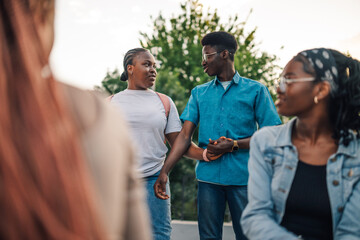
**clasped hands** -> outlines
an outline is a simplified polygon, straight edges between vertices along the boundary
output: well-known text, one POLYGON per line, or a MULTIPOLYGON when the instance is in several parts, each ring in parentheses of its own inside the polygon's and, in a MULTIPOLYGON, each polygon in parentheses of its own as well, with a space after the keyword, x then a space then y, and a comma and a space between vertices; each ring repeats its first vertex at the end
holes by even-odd
POLYGON ((211 161, 215 160, 222 156, 224 153, 231 152, 234 143, 235 142, 231 139, 223 136, 216 140, 213 140, 209 139, 209 142, 207 146, 207 150, 206 157, 211 161))
MULTIPOLYGON (((209 139, 209 143, 208 143, 206 156, 208 160, 213 161, 217 159, 223 155, 224 153, 231 152, 234 142, 232 139, 223 136, 216 140, 213 140, 209 139)), ((169 198, 169 196, 166 192, 166 184, 168 181, 168 175, 162 171, 161 171, 159 176, 153 187, 156 197, 157 197, 164 200, 169 198)))

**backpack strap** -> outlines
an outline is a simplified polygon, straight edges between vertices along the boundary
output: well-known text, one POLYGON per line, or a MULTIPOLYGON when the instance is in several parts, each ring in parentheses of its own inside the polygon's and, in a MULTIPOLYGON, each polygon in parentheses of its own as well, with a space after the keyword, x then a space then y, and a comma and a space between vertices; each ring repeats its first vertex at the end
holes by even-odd
POLYGON ((160 99, 164 107, 165 111, 166 118, 168 118, 170 110, 170 102, 168 96, 167 96, 164 94, 157 92, 156 93, 160 99))
MULTIPOLYGON (((170 110, 170 102, 168 97, 164 94, 158 92, 154 92, 157 94, 161 101, 164 107, 165 111, 165 115, 168 120, 168 118, 170 110)), ((166 144, 166 138, 164 141, 164 144, 166 144)), ((164 136, 165 134, 165 128, 164 130, 164 136)))

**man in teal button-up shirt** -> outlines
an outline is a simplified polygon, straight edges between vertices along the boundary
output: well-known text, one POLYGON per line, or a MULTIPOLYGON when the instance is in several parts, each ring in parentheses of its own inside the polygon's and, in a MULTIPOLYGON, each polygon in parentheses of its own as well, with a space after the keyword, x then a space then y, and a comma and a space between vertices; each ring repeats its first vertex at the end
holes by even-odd
POLYGON ((215 76, 214 80, 196 87, 192 91, 191 96, 181 118, 184 123, 181 131, 176 140, 154 187, 156 195, 161 198, 168 198, 163 187, 167 179, 167 175, 172 168, 185 152, 191 143, 191 138, 197 125, 200 123, 199 134, 199 146, 206 149, 204 153, 204 161, 199 161, 196 168, 196 176, 198 180, 198 215, 200 239, 222 239, 222 228, 226 203, 228 202, 234 228, 236 239, 245 239, 242 233, 240 222, 241 214, 247 203, 247 189, 248 173, 247 166, 249 155, 249 144, 250 138, 259 127, 281 124, 271 97, 267 88, 259 82, 241 77, 234 69, 234 55, 237 48, 237 42, 233 36, 225 32, 214 32, 206 35, 202 40, 203 50, 203 60, 202 64, 205 72, 210 76, 215 76), (213 141, 208 139, 218 139, 213 141))
POLYGON ((217 184, 228 185, 247 185, 248 176, 247 165, 247 161, 249 152, 247 147, 249 139, 257 129, 257 123, 260 127, 272 125, 276 125, 281 123, 277 114, 270 95, 266 87, 258 82, 248 79, 242 77, 236 72, 233 77, 229 82, 229 86, 225 90, 218 77, 208 83, 195 87, 192 91, 191 96, 185 109, 181 116, 182 122, 189 121, 196 125, 200 123, 199 130, 199 147, 206 148, 210 139, 217 139, 222 136, 232 139, 237 140, 240 149, 236 151, 231 152, 233 144, 230 140, 223 143, 229 145, 226 154, 222 155, 218 160, 209 162, 203 161, 198 162, 196 172, 198 180, 217 184))

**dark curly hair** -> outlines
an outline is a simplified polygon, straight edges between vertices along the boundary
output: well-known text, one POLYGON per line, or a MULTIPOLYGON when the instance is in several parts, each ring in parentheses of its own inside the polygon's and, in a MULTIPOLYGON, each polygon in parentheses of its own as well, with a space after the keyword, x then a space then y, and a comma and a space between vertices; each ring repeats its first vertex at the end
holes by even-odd
MULTIPOLYGON (((339 74, 338 90, 331 94, 328 106, 328 111, 331 124, 334 128, 333 137, 336 139, 342 139, 345 146, 347 146, 352 139, 350 132, 354 131, 359 139, 360 135, 360 62, 337 51, 332 49, 328 49, 334 57, 336 63, 336 67, 339 74)), ((303 55, 299 54, 293 58, 294 60, 303 63, 303 71, 316 77, 315 71, 310 62, 303 55)), ((317 78, 314 83, 321 81, 317 78)))
POLYGON ((202 46, 209 45, 213 47, 219 52, 226 50, 228 50, 230 54, 229 55, 231 60, 234 61, 234 55, 238 47, 237 41, 236 40, 234 36, 229 33, 223 31, 220 31, 216 32, 212 32, 207 34, 202 38, 201 42, 202 46))

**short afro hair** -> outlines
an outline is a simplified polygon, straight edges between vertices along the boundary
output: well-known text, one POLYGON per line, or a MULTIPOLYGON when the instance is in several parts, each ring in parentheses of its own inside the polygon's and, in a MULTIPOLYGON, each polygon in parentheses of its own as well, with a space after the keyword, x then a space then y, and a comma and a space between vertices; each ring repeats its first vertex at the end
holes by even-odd
POLYGON ((212 32, 207 34, 202 38, 201 42, 202 46, 209 45, 215 48, 216 50, 220 52, 221 51, 228 50, 230 54, 230 58, 233 62, 234 58, 234 55, 238 47, 237 41, 236 40, 234 36, 227 32, 221 31, 217 31, 219 32, 212 32))

